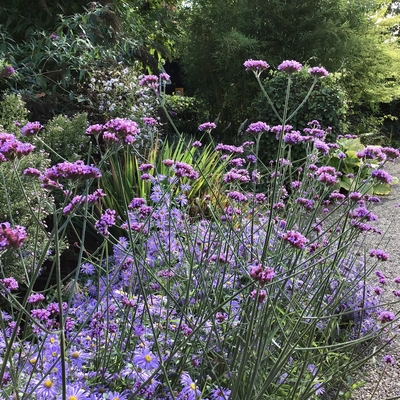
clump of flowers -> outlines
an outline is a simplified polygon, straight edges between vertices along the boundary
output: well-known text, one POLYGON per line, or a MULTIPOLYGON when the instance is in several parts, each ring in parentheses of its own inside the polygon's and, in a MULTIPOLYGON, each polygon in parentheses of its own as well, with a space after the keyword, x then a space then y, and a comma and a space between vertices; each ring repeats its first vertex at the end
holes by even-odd
MULTIPOLYGON (((198 145, 171 151, 162 159, 143 159, 135 165, 141 186, 148 190, 123 198, 123 213, 105 206, 106 199, 123 186, 90 188, 114 162, 126 161, 132 149, 127 146, 109 147, 96 165, 86 165, 83 161, 58 163, 41 174, 36 166, 27 166, 24 180, 39 177, 45 187, 60 187, 67 180, 70 187, 65 192, 65 203, 57 210, 54 229, 48 234, 51 241, 69 227, 81 241, 74 243, 80 263, 69 278, 61 276, 59 258, 54 263, 58 278, 40 291, 32 291, 35 275, 31 274, 30 292, 21 300, 11 292, 19 287, 10 275, 0 279, 0 293, 13 307, 1 313, 0 348, 1 357, 0 380, 4 394, 8 397, 91 399, 181 399, 266 398, 283 399, 299 397, 310 398, 323 394, 334 376, 344 369, 350 373, 366 360, 358 351, 360 344, 382 337, 390 341, 396 315, 380 306, 379 291, 365 281, 372 270, 357 254, 359 234, 376 233, 367 223, 378 218, 367 208, 369 199, 362 189, 363 181, 348 194, 341 194, 335 187, 341 175, 338 169, 321 162, 334 148, 325 142, 326 131, 314 120, 302 131, 296 131, 282 118, 282 126, 271 128, 260 120, 248 127, 257 140, 237 145, 219 143, 215 148, 218 191, 210 181, 203 201, 188 202, 189 192, 204 180, 204 172, 199 169, 202 148, 198 145), (258 168, 259 136, 270 130, 279 142, 278 157, 262 170, 258 168), (308 153, 301 165, 294 164, 290 157, 292 146, 305 142, 308 153), (92 250, 83 238, 87 229, 94 229, 103 241, 92 250), (26 317, 24 327, 19 315, 26 317), (190 152, 197 157, 184 158, 190 152)), ((138 136, 140 127, 136 122, 114 117, 106 123, 90 125, 86 133, 104 141, 129 143, 138 136)), ((4 223, 1 243, 10 243, 23 254, 22 239, 9 234, 11 226, 4 223)), ((260 60, 248 60, 244 67, 258 75, 270 66, 260 60)), ((302 68, 300 63, 288 59, 278 68, 288 76, 302 68)), ((141 79, 141 85, 155 89, 160 77, 151 76, 141 79)), ((389 257, 382 251, 374 248, 369 255, 383 261, 389 257)), ((322 67, 309 72, 316 77, 326 76, 322 67)), ((212 123, 207 123, 202 130, 212 130, 212 123)), ((379 284, 383 284, 384 276, 379 273, 379 284)), ((155 125, 152 120, 144 121, 150 127, 155 125)), ((163 95, 152 89, 154 97, 163 95)))
POLYGON ((16 249, 22 246, 23 243, 26 238, 26 232, 25 227, 19 226, 18 225, 12 228, 9 222, 0 223, 0 251, 5 250, 11 248, 16 249))

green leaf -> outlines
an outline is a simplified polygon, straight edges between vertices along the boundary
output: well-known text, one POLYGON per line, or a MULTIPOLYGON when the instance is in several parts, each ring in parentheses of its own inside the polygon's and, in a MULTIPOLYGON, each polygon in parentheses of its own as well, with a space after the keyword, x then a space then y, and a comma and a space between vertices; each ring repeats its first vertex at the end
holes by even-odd
POLYGON ((380 184, 374 185, 373 190, 374 194, 381 195, 389 195, 392 191, 392 189, 390 185, 386 183, 384 183, 380 184))

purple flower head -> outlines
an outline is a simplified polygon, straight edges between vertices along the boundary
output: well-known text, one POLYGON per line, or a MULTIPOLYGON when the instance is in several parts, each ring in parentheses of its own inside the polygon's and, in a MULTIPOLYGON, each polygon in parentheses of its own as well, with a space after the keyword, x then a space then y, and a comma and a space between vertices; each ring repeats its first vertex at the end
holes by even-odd
POLYGON ((200 131, 204 131, 211 130, 216 128, 216 124, 212 122, 206 122, 198 126, 198 130, 200 131))
POLYGON ((202 146, 202 143, 199 141, 194 141, 192 144, 193 147, 197 148, 202 146))
POLYGON ((250 124, 246 130, 247 133, 254 135, 259 135, 270 130, 270 126, 263 122, 259 121, 251 124, 250 124))
POLYGON ((96 269, 95 269, 94 265, 88 262, 83 264, 80 267, 80 271, 84 274, 88 275, 92 275, 94 274, 96 269))
POLYGON ((385 355, 382 360, 383 362, 388 364, 393 365, 395 364, 395 358, 391 355, 385 355))
POLYGON ((289 243, 293 246, 300 249, 304 249, 306 244, 310 241, 300 233, 296 231, 290 230, 283 234, 282 239, 289 243))
POLYGON ((324 142, 318 139, 315 139, 314 143, 314 147, 320 151, 323 155, 327 155, 329 152, 329 146, 324 142))
POLYGON ((375 257, 379 260, 383 261, 387 261, 389 259, 389 255, 382 250, 378 249, 371 249, 369 253, 369 254, 371 257, 375 257))
POLYGON ((26 168, 23 172, 24 176, 40 177, 41 176, 41 172, 38 169, 30 167, 28 168, 26 168))
POLYGON ((258 263, 249 266, 249 274, 254 280, 259 282, 261 286, 262 287, 273 279, 276 274, 273 268, 265 267, 264 268, 262 264, 258 263))
POLYGON ((296 203, 301 205, 307 210, 312 210, 314 207, 314 201, 310 199, 300 197, 295 200, 296 203))
POLYGON ((142 118, 143 122, 147 125, 149 126, 153 126, 158 125, 158 121, 154 118, 150 117, 146 117, 142 118))
MULTIPOLYGON (((276 139, 278 140, 282 132, 282 125, 277 125, 270 128, 270 131, 276 134, 276 139)), ((287 133, 291 132, 293 130, 293 126, 289 125, 285 125, 284 130, 284 134, 287 133)))
POLYGON ((294 60, 285 60, 278 66, 278 70, 290 74, 300 71, 302 67, 302 64, 294 60))
POLYGON ((325 388, 322 385, 322 383, 318 383, 314 385, 315 395, 321 395, 325 392, 325 388))
POLYGON ((58 391, 59 386, 55 377, 51 376, 41 377, 39 376, 31 381, 32 388, 35 388, 35 394, 37 398, 44 399, 53 399, 57 397, 58 391))
POLYGON ((161 81, 165 81, 166 82, 170 80, 170 75, 168 73, 164 72, 162 73, 160 73, 159 76, 161 80, 161 81))
POLYGON ((386 155, 385 154, 379 147, 375 146, 367 146, 362 150, 357 152, 356 155, 358 158, 371 159, 376 159, 380 161, 384 161, 386 159, 386 155))
POLYGON ((52 40, 59 40, 60 38, 61 37, 55 34, 56 33, 51 33, 50 38, 52 40))
POLYGON ((285 142, 286 143, 290 145, 295 145, 301 143, 305 141, 306 137, 302 136, 300 132, 296 131, 292 131, 292 132, 285 134, 283 139, 285 142))
POLYGON ((349 199, 356 202, 361 200, 363 196, 362 193, 358 192, 350 192, 348 198, 349 196, 349 199))
POLYGON ((45 296, 43 294, 39 293, 34 293, 30 295, 28 299, 28 303, 35 304, 40 302, 44 300, 45 300, 45 296))
POLYGON ((153 75, 147 75, 140 79, 139 84, 140 86, 147 87, 153 89, 157 89, 158 85, 159 79, 157 76, 153 75))
POLYGON ((252 300, 256 300, 258 304, 262 304, 264 303, 266 298, 267 298, 267 292, 264 290, 254 290, 250 293, 250 297, 252 300))
POLYGON ((376 215, 372 213, 366 208, 362 206, 360 206, 350 212, 350 216, 353 218, 366 219, 364 220, 370 221, 374 221, 378 219, 377 215, 376 215))
POLYGON ((377 180, 384 183, 388 183, 392 182, 393 178, 390 174, 385 171, 381 169, 376 169, 372 171, 371 176, 377 180))
POLYGON ((192 166, 183 162, 176 162, 174 166, 175 175, 180 178, 183 177, 187 177, 194 180, 198 178, 199 176, 198 172, 195 171, 192 166))
POLYGON ((223 388, 218 388, 220 387, 213 389, 211 392, 211 399, 214 400, 229 400, 230 394, 231 394, 231 390, 223 388))
POLYGON ((243 146, 226 145, 226 144, 219 143, 215 148, 215 151, 225 151, 229 153, 243 153, 244 151, 243 146))
POLYGON ((134 365, 144 370, 150 370, 157 369, 159 365, 159 362, 156 356, 146 348, 142 350, 144 351, 139 351, 135 352, 135 354, 133 358, 133 361, 134 365))
POLYGON ((18 158, 20 158, 25 155, 27 155, 32 152, 36 148, 32 144, 20 142, 13 134, 6 133, 2 132, 4 133, 0 133, 0 162, 4 162, 18 158))
POLYGON ((328 76, 329 74, 327 70, 325 68, 316 66, 309 69, 308 72, 310 75, 316 78, 320 78, 328 76))
POLYGON ((26 238, 26 232, 25 227, 17 225, 13 228, 11 226, 9 222, 0 223, 0 250, 12 249, 16 249, 22 246, 23 243, 26 238))
POLYGON ((105 127, 101 124, 93 124, 95 125, 90 125, 86 130, 86 134, 88 135, 92 135, 97 136, 101 133, 103 132, 104 128, 105 127))
POLYGON ((341 193, 336 190, 334 190, 329 196, 329 198, 334 200, 339 201, 339 202, 344 200, 346 196, 345 195, 341 193))
POLYGON ((389 311, 383 311, 381 312, 380 312, 378 317, 382 324, 383 323, 390 322, 394 320, 395 319, 395 315, 393 312, 389 311))
POLYGON ((5 288, 5 289, 10 291, 15 290, 17 290, 19 286, 17 281, 12 277, 8 277, 10 278, 6 278, 0 279, 0 284, 2 284, 5 288))
POLYGON ((144 172, 154 169, 154 165, 152 164, 150 164, 144 163, 140 165, 139 168, 140 171, 146 171, 144 172))
POLYGON ((0 73, 0 78, 3 77, 7 78, 11 76, 15 73, 15 69, 11 66, 4 66, 3 70, 0 73))
POLYGON ((259 75, 263 71, 269 68, 270 67, 268 63, 266 61, 260 60, 256 60, 250 59, 246 61, 245 61, 243 65, 245 66, 247 72, 248 71, 252 71, 257 74, 259 75))
POLYGON ((187 372, 183 372, 181 376, 180 382, 183 387, 182 392, 181 390, 179 399, 191 400, 195 400, 199 399, 201 395, 201 391, 200 391, 195 383, 187 372))
POLYGON ((21 132, 22 136, 29 136, 37 134, 43 127, 38 121, 34 121, 36 122, 28 122, 25 126, 21 128, 21 132))
POLYGON ((68 162, 63 162, 49 168, 45 172, 42 180, 48 180, 57 181, 60 179, 83 180, 94 178, 100 178, 101 176, 100 170, 92 165, 85 165, 81 159, 73 163, 68 162))
POLYGON ((95 227, 99 233, 105 236, 109 236, 108 228, 114 225, 115 223, 115 218, 116 210, 107 209, 106 210, 99 220, 95 222, 95 227))
POLYGON ((388 159, 393 160, 400 157, 400 151, 397 149, 396 149, 389 147, 384 147, 380 150, 386 155, 388 159))
POLYGON ((66 396, 67 400, 87 400, 89 399, 88 394, 84 389, 78 387, 68 386, 67 387, 66 392, 66 396))
POLYGON ((246 157, 249 162, 254 164, 257 160, 256 156, 252 154, 251 154, 246 157))
POLYGON ((140 133, 139 125, 138 127, 137 123, 129 119, 123 118, 116 118, 108 121, 104 126, 107 132, 114 134, 117 138, 123 141, 127 144, 131 144, 135 140, 135 136, 140 133))

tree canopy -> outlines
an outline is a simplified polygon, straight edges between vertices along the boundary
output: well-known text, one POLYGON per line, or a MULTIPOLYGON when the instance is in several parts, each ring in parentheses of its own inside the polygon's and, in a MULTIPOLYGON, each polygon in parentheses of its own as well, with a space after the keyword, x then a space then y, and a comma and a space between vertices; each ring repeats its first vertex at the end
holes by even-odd
POLYGON ((264 59, 274 67, 285 59, 293 59, 309 65, 322 65, 336 75, 338 83, 346 90, 350 102, 389 102, 400 95, 398 75, 400 61, 397 46, 389 39, 390 32, 380 24, 379 13, 388 9, 388 4, 381 1, 363 0, 352 1, 336 0, 234 0, 224 1, 196 0, 188 9, 183 20, 183 32, 179 52, 186 76, 188 86, 205 98, 215 115, 222 113, 231 122, 243 112, 243 117, 251 100, 254 87, 250 76, 246 77, 242 64, 247 58, 264 59), (235 115, 230 115, 229 109, 235 110, 235 115))

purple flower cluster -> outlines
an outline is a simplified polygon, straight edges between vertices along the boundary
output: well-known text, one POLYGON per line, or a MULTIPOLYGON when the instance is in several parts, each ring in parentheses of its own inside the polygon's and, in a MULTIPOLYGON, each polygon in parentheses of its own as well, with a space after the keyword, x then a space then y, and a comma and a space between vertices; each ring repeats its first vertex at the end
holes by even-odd
POLYGON ((270 67, 268 63, 266 61, 260 60, 256 60, 250 59, 246 61, 245 61, 243 65, 245 66, 246 71, 251 71, 259 73, 269 68, 270 67))
POLYGON ((379 319, 381 322, 382 323, 392 322, 395 318, 395 314, 393 312, 389 311, 381 311, 379 314, 379 319))
POLYGON ((262 288, 266 283, 271 282, 274 277, 276 274, 275 270, 273 268, 265 267, 261 264, 260 263, 256 263, 249 266, 249 273, 252 278, 259 283, 262 288))
POLYGON ((95 124, 90 126, 86 129, 86 134, 89 135, 95 136, 96 138, 100 137, 107 143, 116 143, 121 142, 127 144, 132 144, 140 133, 140 129, 137 123, 129 119, 125 118, 116 118, 106 122, 104 125, 99 124, 95 124))
POLYGON ((262 133, 270 131, 270 126, 265 123, 266 122, 259 121, 258 122, 252 123, 250 124, 246 130, 247 133, 257 136, 257 135, 261 135, 262 133))
POLYGON ((0 72, 0 78, 7 78, 11 76, 15 73, 15 69, 11 66, 7 65, 9 66, 4 66, 2 70, 0 72))
POLYGON ((327 185, 332 186, 338 183, 337 172, 335 168, 333 167, 328 166, 324 166, 319 168, 315 171, 315 175, 317 176, 319 181, 326 184, 327 185))
POLYGON ((239 146, 229 145, 220 143, 216 146, 215 151, 225 151, 229 153, 243 153, 244 151, 243 146, 239 146))
POLYGON ((159 123, 155 118, 149 117, 145 117, 142 119, 144 123, 148 126, 154 126, 159 124, 159 123))
POLYGON ((326 155, 329 153, 330 149, 330 147, 324 142, 318 139, 315 139, 314 142, 314 147, 318 150, 324 155, 326 155))
POLYGON ((13 229, 9 222, 0 223, 0 251, 8 249, 16 249, 21 247, 26 238, 26 232, 25 227, 17 225, 13 229))
POLYGON ((212 122, 205 122, 198 126, 198 130, 202 132, 203 131, 211 131, 211 130, 216 128, 216 124, 212 122))
POLYGON ((371 174, 372 177, 377 180, 384 183, 391 183, 393 179, 393 178, 390 174, 385 171, 381 169, 374 169, 371 174))
POLYGON ((173 167, 175 175, 180 178, 185 177, 195 180, 199 177, 199 173, 198 172, 194 170, 192 166, 186 163, 177 161, 173 167))
POLYGON ((237 181, 242 183, 246 183, 251 181, 250 174, 249 176, 249 171, 246 169, 239 169, 233 168, 225 174, 223 180, 225 183, 237 181))
POLYGON ((300 249, 304 249, 309 240, 300 233, 300 232, 292 230, 289 230, 283 234, 282 239, 290 244, 295 247, 300 249))
POLYGON ((316 66, 309 69, 308 72, 310 75, 316 78, 320 78, 328 76, 329 74, 327 70, 325 68, 316 66))
POLYGON ((302 68, 302 64, 294 60, 285 60, 279 65, 277 69, 282 72, 285 72, 289 74, 300 71, 302 68))
POLYGON ((39 131, 43 129, 43 126, 37 121, 33 122, 28 122, 25 126, 21 128, 21 132, 22 136, 29 136, 36 135, 39 131))
POLYGON ((91 194, 87 195, 89 196, 79 195, 75 196, 68 205, 64 207, 63 212, 64 215, 70 214, 75 207, 83 204, 87 201, 88 204, 94 204, 99 201, 102 197, 106 196, 102 189, 97 189, 96 191, 91 194))
POLYGON ((157 89, 158 87, 159 79, 157 76, 153 75, 146 75, 139 81, 139 85, 145 87, 152 89, 157 89))
POLYGON ((299 131, 293 131, 284 135, 283 139, 285 143, 289 144, 290 145, 295 145, 303 142, 307 140, 307 137, 303 136, 299 131))
POLYGON ((386 155, 389 160, 393 160, 400 157, 400 151, 397 149, 389 147, 384 147, 380 150, 386 155))
POLYGON ((116 210, 106 209, 105 211, 98 221, 96 221, 95 226, 95 227, 99 233, 105 236, 108 236, 109 234, 108 228, 114 225, 115 225, 115 220, 116 210))
POLYGON ((389 259, 389 255, 387 253, 380 249, 371 249, 369 253, 369 254, 371 257, 375 257, 379 260, 383 261, 387 261, 389 259))
POLYGON ((385 161, 386 157, 385 153, 380 149, 382 148, 375 146, 366 146, 364 149, 357 152, 356 155, 358 158, 371 159, 376 159, 380 161, 385 161))
POLYGON ((36 147, 29 143, 24 143, 16 139, 16 137, 12 134, 6 133, 2 132, 4 133, 0 133, 0 163, 20 158, 31 153, 36 147))
POLYGON ((0 284, 8 291, 17 290, 19 286, 18 282, 12 277, 8 278, 6 278, 0 279, 0 284))
POLYGON ((76 180, 81 181, 90 179, 95 178, 99 178, 102 176, 100 170, 92 165, 85 165, 81 159, 73 163, 69 162, 65 162, 59 163, 47 169, 44 173, 41 178, 43 186, 47 187, 50 184, 57 182, 61 179, 76 180))

